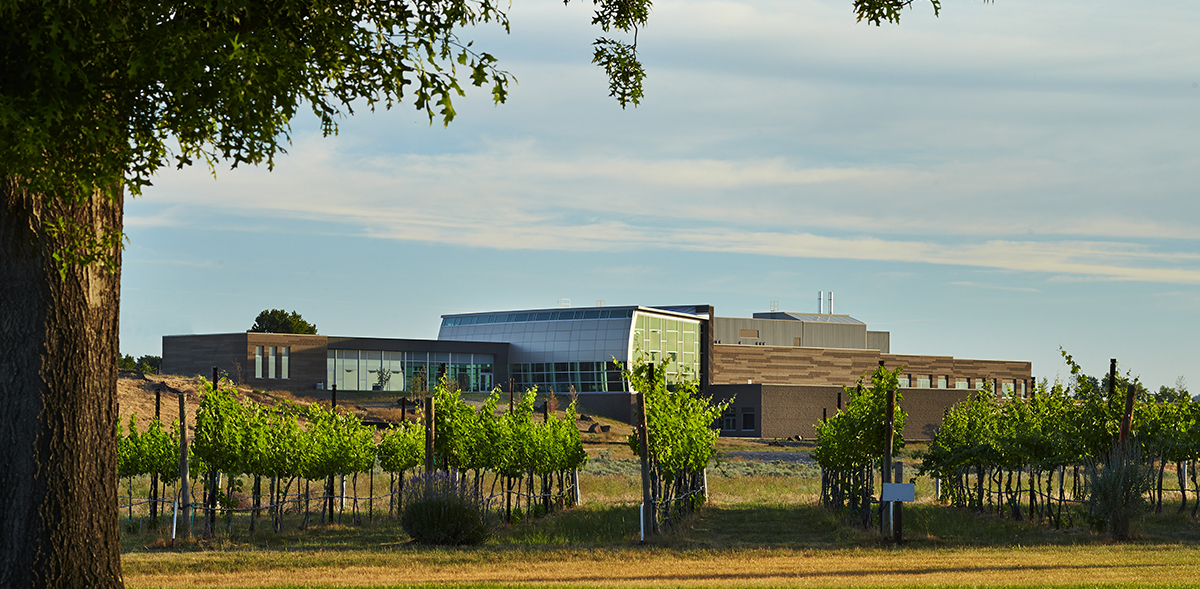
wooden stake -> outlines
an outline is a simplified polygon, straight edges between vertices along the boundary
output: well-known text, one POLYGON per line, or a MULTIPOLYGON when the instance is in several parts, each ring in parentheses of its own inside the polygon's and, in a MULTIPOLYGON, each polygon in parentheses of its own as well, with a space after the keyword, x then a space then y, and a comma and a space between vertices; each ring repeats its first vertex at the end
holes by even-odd
POLYGON ((1127 389, 1125 405, 1124 411, 1121 423, 1120 435, 1119 442, 1123 445, 1129 440, 1131 433, 1131 423, 1135 397, 1136 393, 1136 385, 1130 384, 1127 389))
MULTIPOLYGON (((895 389, 888 389, 886 395, 886 409, 884 425, 884 441, 882 466, 882 482, 890 482, 892 478, 892 451, 894 440, 895 389)), ((889 502, 881 502, 881 525, 885 532, 890 531, 890 521, 886 521, 890 515, 889 502)))
MULTIPOLYGON (((650 470, 648 458, 648 431, 646 417, 645 393, 638 391, 637 396, 639 415, 639 422, 638 429, 643 499, 643 507, 641 511, 641 528, 644 534, 652 532, 653 526, 652 522, 655 518, 654 507, 652 502, 650 480, 650 470)), ((643 536, 642 542, 646 541, 643 536)))
POLYGON ((434 417, 435 405, 433 397, 426 397, 425 418, 426 435, 425 446, 425 472, 427 481, 432 482, 428 476, 434 472, 435 465, 434 452, 435 430, 435 421, 434 417))
POLYGON ((180 439, 180 505, 182 509, 183 521, 183 538, 189 538, 191 534, 191 516, 189 470, 188 441, 186 424, 185 395, 182 391, 178 393, 180 439))

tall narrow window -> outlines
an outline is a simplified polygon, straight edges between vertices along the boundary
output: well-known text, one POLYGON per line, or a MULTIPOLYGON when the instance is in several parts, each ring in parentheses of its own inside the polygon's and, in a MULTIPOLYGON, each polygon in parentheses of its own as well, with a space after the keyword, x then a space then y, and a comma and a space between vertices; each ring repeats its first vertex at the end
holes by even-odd
POLYGON ((916 388, 931 388, 931 375, 918 375, 917 379, 916 388))
POLYGON ((898 378, 898 388, 910 388, 910 375, 906 374, 901 374, 898 378))
POLYGON ((268 366, 268 379, 276 379, 276 361, 275 363, 277 347, 275 346, 269 346, 267 358, 268 366))
POLYGON ((943 375, 939 375, 937 378, 937 388, 942 389, 947 388, 947 376, 943 375))
POLYGON ((263 346, 255 346, 255 378, 263 378, 263 346))
POLYGON ((290 347, 281 347, 281 366, 280 375, 282 379, 289 379, 289 363, 290 347))
POLYGON ((751 431, 755 430, 755 414, 753 408, 743 408, 742 421, 742 431, 751 431))

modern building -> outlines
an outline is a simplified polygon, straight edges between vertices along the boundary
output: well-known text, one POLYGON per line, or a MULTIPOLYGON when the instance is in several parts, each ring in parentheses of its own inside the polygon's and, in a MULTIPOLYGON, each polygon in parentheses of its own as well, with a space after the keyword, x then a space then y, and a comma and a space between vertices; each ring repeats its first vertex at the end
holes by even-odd
POLYGON ((735 399, 730 411, 721 418, 722 435, 778 438, 815 436, 814 423, 838 410, 843 390, 881 365, 891 369, 903 366, 900 387, 902 406, 909 414, 905 438, 931 439, 945 409, 988 384, 996 391, 1025 394, 1032 385, 1031 364, 1023 361, 967 360, 952 357, 892 354, 890 332, 868 330, 865 323, 847 315, 771 311, 748 318, 718 317, 710 305, 559 308, 443 315, 437 340, 423 340, 250 333, 163 337, 163 372, 207 375, 215 365, 255 387, 324 388, 334 385, 345 391, 404 391, 423 388, 443 373, 465 391, 538 387, 538 391, 577 395, 590 409, 625 419, 631 417, 631 392, 619 369, 639 356, 666 365, 668 383, 698 379, 704 393, 718 399, 735 399))
POLYGON ((508 379, 508 344, 498 343, 349 337, 246 332, 230 334, 163 336, 163 371, 168 374, 210 374, 214 365, 235 380, 260 388, 325 389, 335 385, 342 391, 406 391, 415 387, 422 390, 444 373, 464 391, 486 391, 508 379))

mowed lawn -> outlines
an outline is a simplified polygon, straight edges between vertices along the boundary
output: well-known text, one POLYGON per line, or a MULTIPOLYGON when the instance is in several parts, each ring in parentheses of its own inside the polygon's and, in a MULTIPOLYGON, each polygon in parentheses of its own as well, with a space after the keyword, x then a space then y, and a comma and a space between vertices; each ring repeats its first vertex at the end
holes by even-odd
POLYGON ((1200 550, 1191 545, 1103 545, 995 548, 925 548, 814 550, 780 549, 683 550, 638 546, 585 549, 479 549, 439 550, 404 548, 376 550, 293 552, 264 550, 252 551, 126 554, 124 560, 128 587, 299 587, 449 585, 475 586, 484 584, 640 587, 724 586, 735 587, 785 586, 804 587, 879 586, 1194 586, 1200 578, 1200 550))

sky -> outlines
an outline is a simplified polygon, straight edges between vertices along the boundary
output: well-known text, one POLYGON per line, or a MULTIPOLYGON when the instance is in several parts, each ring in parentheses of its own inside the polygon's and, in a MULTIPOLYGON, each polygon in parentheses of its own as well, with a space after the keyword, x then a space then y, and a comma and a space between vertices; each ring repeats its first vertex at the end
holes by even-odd
POLYGON ((568 298, 573 306, 712 304, 719 316, 744 317, 770 308, 815 313, 818 291, 833 291, 835 309, 891 333, 892 353, 1031 361, 1035 378, 1068 377, 1059 349, 1068 351, 1090 375, 1106 373, 1110 358, 1153 390, 1182 378, 1200 393, 1200 64, 1200 3, 1190 0, 1144 3, 1101 0, 946 2, 939 17, 918 1, 898 25, 856 24, 850 0, 659 0, 637 42, 647 74, 643 104, 623 110, 607 93, 605 74, 591 62, 590 3, 513 1, 509 36, 493 25, 464 33, 517 79, 505 104, 494 105, 487 89, 469 89, 450 125, 433 122, 407 104, 341 119, 337 136, 323 137, 314 116, 293 120, 291 143, 273 168, 163 169, 143 195, 125 202, 127 244, 122 276, 121 351, 160 355, 162 335, 245 331, 264 308, 296 310, 324 334, 435 339, 442 314, 555 307, 568 298))

